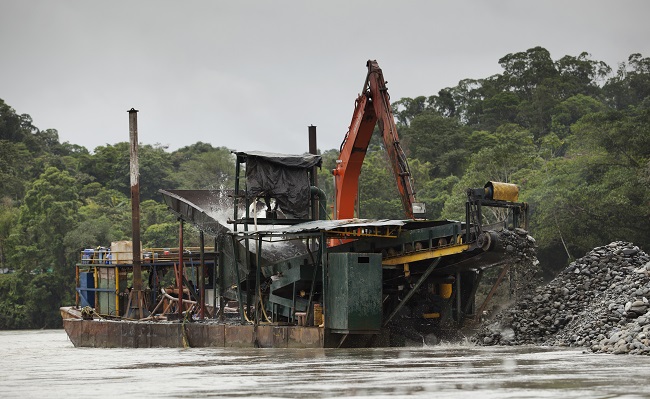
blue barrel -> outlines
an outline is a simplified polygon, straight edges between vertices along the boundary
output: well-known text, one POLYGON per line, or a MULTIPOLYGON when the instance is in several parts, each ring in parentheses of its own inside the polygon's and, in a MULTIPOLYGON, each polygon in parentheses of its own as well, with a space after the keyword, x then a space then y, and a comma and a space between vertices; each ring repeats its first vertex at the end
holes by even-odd
POLYGON ((78 274, 80 279, 79 283, 80 303, 82 307, 86 306, 95 307, 95 295, 94 272, 82 272, 78 274))

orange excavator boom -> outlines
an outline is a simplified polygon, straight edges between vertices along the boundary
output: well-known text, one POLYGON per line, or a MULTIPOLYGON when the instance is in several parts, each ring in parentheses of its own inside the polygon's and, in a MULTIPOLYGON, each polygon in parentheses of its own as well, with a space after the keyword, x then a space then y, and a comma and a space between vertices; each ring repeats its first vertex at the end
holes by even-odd
POLYGON ((362 91, 355 103, 355 108, 349 130, 341 146, 336 168, 332 171, 335 177, 335 219, 346 219, 354 217, 355 204, 357 200, 359 179, 361 168, 374 128, 378 124, 390 161, 392 171, 395 178, 406 218, 414 219, 413 205, 415 201, 415 195, 412 179, 405 154, 401 148, 388 93, 382 71, 375 60, 369 60, 367 64, 368 72, 362 91))

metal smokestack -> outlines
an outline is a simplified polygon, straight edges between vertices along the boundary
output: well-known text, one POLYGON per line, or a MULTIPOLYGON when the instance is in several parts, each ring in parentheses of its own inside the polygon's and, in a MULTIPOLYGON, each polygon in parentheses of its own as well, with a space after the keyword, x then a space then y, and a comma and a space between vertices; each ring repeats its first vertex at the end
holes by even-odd
MULTIPOLYGON (((309 153, 313 155, 317 155, 317 143, 316 126, 311 125, 308 126, 309 148, 309 153)), ((318 218, 319 212, 318 212, 320 205, 318 198, 312 198, 311 205, 312 203, 312 219, 317 220, 318 218)), ((317 167, 315 165, 312 169, 312 173, 311 175, 312 179, 311 184, 313 186, 318 187, 317 167)))
POLYGON ((316 155, 317 153, 317 143, 316 130, 316 126, 312 125, 311 124, 308 128, 309 138, 309 153, 312 154, 316 155))
MULTIPOLYGON (((317 143, 316 126, 310 125, 308 126, 309 142, 309 153, 317 156, 317 143)), ((313 185, 318 187, 317 167, 313 167, 313 185)))

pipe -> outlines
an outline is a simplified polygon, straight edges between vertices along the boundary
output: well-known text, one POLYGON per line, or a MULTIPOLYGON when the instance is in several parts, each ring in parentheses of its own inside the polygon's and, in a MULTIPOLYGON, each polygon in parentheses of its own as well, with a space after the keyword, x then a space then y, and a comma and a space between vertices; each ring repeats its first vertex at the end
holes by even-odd
POLYGON ((461 289, 461 277, 460 272, 457 272, 456 275, 455 285, 456 297, 455 296, 456 302, 456 306, 457 320, 456 320, 459 324, 461 321, 462 316, 462 312, 461 305, 462 307, 461 289))
POLYGON ((200 319, 203 320, 205 313, 205 250, 204 233, 201 229, 200 234, 200 259, 199 274, 198 278, 199 282, 200 308, 200 319))
POLYGON ((184 220, 180 219, 179 228, 179 261, 177 281, 178 295, 178 312, 179 318, 183 319, 182 318, 183 292, 184 292, 183 285, 183 254, 184 250, 183 245, 183 221, 184 220))
POLYGON ((505 275, 508 271, 510 266, 506 264, 501 271, 496 281, 493 285, 487 296, 475 314, 480 318, 487 305, 496 291, 505 275))
POLYGON ((232 235, 233 255, 233 264, 235 269, 236 283, 237 287, 238 307, 239 312, 240 316, 240 322, 242 325, 246 323, 245 322, 244 305, 242 299, 241 284, 241 280, 239 268, 239 251, 237 245, 238 244, 236 235, 232 235))
MULTIPOLYGON (((317 155, 317 147, 316 130, 316 126, 312 125, 308 126, 309 144, 309 153, 313 155, 317 155)), ((311 211, 311 216, 312 220, 316 219, 316 209, 320 209, 320 200, 314 199, 313 193, 310 197, 311 211)), ((318 166, 311 167, 310 180, 310 186, 318 186, 318 166)), ((323 220, 322 218, 319 219, 323 220)))
POLYGON ((326 195, 323 190, 315 186, 310 186, 310 197, 318 196, 319 214, 319 220, 327 220, 327 200, 326 195))
POLYGON ((256 300, 255 307, 256 311, 255 314, 255 318, 254 322, 255 326, 255 333, 257 333, 256 327, 259 323, 260 319, 260 314, 262 311, 263 304, 261 296, 261 280, 262 244, 262 236, 258 235, 256 246, 256 264, 255 287, 256 290, 255 295, 256 300))
POLYGON ((308 125, 309 143, 309 153, 314 155, 317 154, 317 143, 316 126, 312 125, 310 125, 309 127, 308 125))

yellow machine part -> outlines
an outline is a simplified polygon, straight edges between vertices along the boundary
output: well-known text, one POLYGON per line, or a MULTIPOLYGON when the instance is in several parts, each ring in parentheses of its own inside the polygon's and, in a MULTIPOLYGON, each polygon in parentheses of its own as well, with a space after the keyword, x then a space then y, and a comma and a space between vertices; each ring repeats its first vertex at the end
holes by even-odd
POLYGON ((313 307, 314 315, 314 326, 319 326, 324 323, 323 322, 323 315, 324 317, 323 310, 321 304, 315 303, 313 307))
POLYGON ((440 313, 436 313, 438 312, 434 313, 426 313, 421 316, 426 319, 431 319, 438 318, 440 317, 440 313))
POLYGON ((448 283, 443 283, 441 284, 440 285, 440 296, 444 299, 448 299, 451 297, 452 293, 452 284, 448 283))
POLYGON ((485 190, 486 197, 499 201, 504 201, 517 202, 518 200, 519 188, 515 184, 498 182, 492 182, 490 181, 484 186, 485 190))

